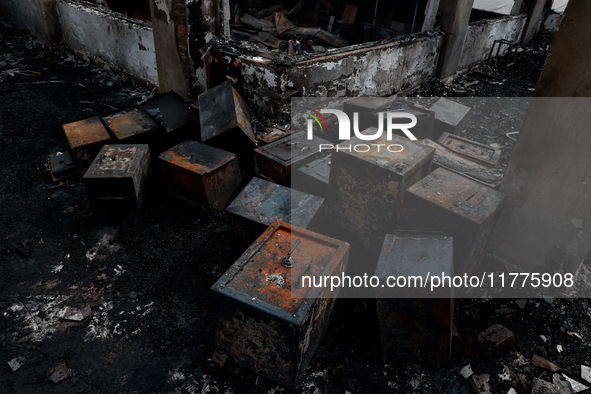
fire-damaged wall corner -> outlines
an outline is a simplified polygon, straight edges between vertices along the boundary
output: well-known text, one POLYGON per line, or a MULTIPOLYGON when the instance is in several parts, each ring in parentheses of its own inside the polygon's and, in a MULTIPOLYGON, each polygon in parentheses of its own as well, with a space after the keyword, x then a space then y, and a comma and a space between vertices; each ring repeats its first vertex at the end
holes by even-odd
POLYGON ((439 8, 441 29, 447 34, 444 38, 441 53, 439 58, 438 71, 439 76, 443 78, 451 76, 455 74, 458 68, 467 31, 474 0, 440 0, 439 8))
POLYGON ((56 0, 28 0, 26 1, 31 17, 31 29, 33 34, 41 44, 52 48, 60 45, 62 37, 56 6, 56 0))
POLYGON ((193 73, 194 77, 193 84, 193 90, 197 93, 201 93, 207 89, 209 77, 206 64, 209 54, 208 50, 210 41, 216 34, 217 28, 216 24, 218 11, 218 0, 188 0, 187 4, 189 24, 189 48, 190 56, 193 66, 193 73))
POLYGON ((530 42, 538 32, 540 28, 542 21, 544 17, 544 10, 546 7, 546 0, 528 0, 525 5, 526 11, 528 15, 527 23, 524 29, 524 33, 522 39, 524 43, 530 42))
POLYGON ((161 93, 173 90, 184 98, 188 97, 191 91, 192 75, 192 66, 189 48, 189 39, 188 12, 186 0, 150 0, 150 4, 159 82, 161 93))

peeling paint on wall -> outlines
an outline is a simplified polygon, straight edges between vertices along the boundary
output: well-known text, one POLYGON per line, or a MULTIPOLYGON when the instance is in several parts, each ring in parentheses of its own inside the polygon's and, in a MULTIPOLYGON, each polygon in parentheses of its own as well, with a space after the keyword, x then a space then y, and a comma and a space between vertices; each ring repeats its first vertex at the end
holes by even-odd
POLYGON ((166 17, 167 23, 170 24, 170 17, 171 11, 169 8, 169 1, 165 0, 154 0, 154 4, 156 11, 156 12, 160 12, 163 13, 166 17))
POLYGON ((129 75, 152 85, 158 86, 158 80, 153 33, 150 24, 132 19, 103 8, 89 6, 69 0, 58 0, 57 5, 58 13, 63 33, 64 43, 83 58, 87 58, 105 67, 117 69, 129 75))
POLYGON ((488 58, 492 46, 495 40, 502 39, 513 41, 519 40, 526 22, 527 16, 525 15, 512 16, 473 22, 469 24, 459 65, 459 70, 468 68, 483 61, 488 58))
POLYGON ((297 62, 294 66, 278 66, 269 60, 246 56, 240 56, 242 67, 241 72, 247 97, 256 108, 266 113, 280 117, 287 114, 291 96, 338 97, 364 95, 387 95, 419 84, 426 79, 435 75, 438 56, 442 41, 442 35, 414 36, 400 40, 340 52, 297 62))

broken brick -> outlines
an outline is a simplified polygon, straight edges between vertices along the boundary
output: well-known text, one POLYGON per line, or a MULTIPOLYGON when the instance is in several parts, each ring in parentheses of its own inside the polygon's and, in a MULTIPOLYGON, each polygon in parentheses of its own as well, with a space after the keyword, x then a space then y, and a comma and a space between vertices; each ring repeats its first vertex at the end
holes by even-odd
POLYGON ((491 392, 490 386, 489 384, 490 376, 487 374, 478 375, 474 374, 469 380, 470 383, 476 393, 481 394, 490 394, 491 392))
POLYGON ((478 339, 479 344, 488 352, 491 352, 503 348, 509 347, 514 341, 515 337, 513 333, 507 328, 500 324, 495 324, 479 334, 478 339))
POLYGON ((534 377, 532 387, 531 394, 565 394, 564 389, 559 386, 555 385, 551 383, 538 378, 534 377))
POLYGON ((534 354, 532 358, 532 363, 536 366, 546 369, 553 372, 557 372, 560 368, 560 367, 540 356, 534 354))
POLYGON ((50 375, 48 378, 48 380, 56 384, 58 384, 72 377, 72 373, 71 372, 67 367, 65 363, 61 363, 50 370, 50 375))

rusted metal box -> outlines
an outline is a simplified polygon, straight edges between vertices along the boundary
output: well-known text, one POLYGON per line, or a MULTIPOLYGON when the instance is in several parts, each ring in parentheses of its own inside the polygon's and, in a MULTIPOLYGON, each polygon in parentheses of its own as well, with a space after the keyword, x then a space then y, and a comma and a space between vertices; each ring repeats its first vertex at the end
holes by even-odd
POLYGON ((166 132, 166 141, 180 141, 191 137, 198 134, 199 128, 199 111, 180 96, 173 91, 171 91, 152 98, 141 104, 141 108, 163 127, 166 132))
POLYGON ((295 388, 329 325, 337 293, 330 293, 330 289, 323 289, 315 287, 304 287, 295 282, 292 292, 292 279, 305 275, 341 275, 346 269, 349 251, 348 244, 278 221, 268 228, 256 241, 226 272, 212 287, 213 314, 215 334, 215 350, 238 364, 288 387, 295 388))
POLYGON ((114 137, 119 143, 135 144, 140 143, 155 144, 159 140, 162 129, 159 124, 152 119, 149 114, 140 108, 136 108, 128 110, 122 111, 109 116, 101 117, 114 137))
POLYGON ((163 166, 171 193, 189 202, 206 209, 223 209, 234 196, 241 184, 241 177, 237 158, 234 154, 194 141, 186 141, 160 154, 159 158, 163 166))
POLYGON ((381 148, 373 145, 367 152, 354 150, 356 146, 364 147, 367 142, 356 138, 341 143, 333 153, 331 164, 328 202, 328 216, 340 230, 344 239, 350 242, 361 242, 364 250, 379 250, 385 234, 393 229, 398 220, 406 189, 428 173, 434 153, 434 149, 393 134, 391 141, 380 139, 370 142, 375 145, 382 144, 381 148), (389 152, 386 146, 394 146, 395 150, 399 150, 398 144, 404 148, 399 152, 389 152))
POLYGON ((253 150, 256 146, 256 139, 251 125, 249 112, 246 103, 233 87, 230 81, 225 81, 219 85, 199 95, 200 121, 200 131, 199 140, 208 144, 238 155, 241 170, 250 176, 253 171, 253 150))
POLYGON ((291 186, 291 180, 292 166, 296 166, 307 162, 320 155, 320 144, 330 144, 329 142, 317 137, 312 140, 308 140, 305 132, 300 132, 291 135, 259 148, 254 151, 254 160, 255 174, 261 177, 286 186, 291 186))
POLYGON ((82 174, 86 170, 104 144, 110 142, 111 137, 99 117, 96 117, 62 125, 62 127, 70 148, 76 160, 79 170, 82 174))
POLYGON ((298 167, 292 175, 292 187, 299 190, 318 196, 326 198, 328 194, 330 175, 330 169, 332 154, 328 153, 325 153, 306 164, 298 167))
POLYGON ((507 195, 443 168, 438 168, 407 190, 403 211, 398 228, 411 230, 442 231, 454 238, 454 258, 456 272, 466 272, 474 269, 482 256, 492 230, 506 199, 507 195))
POLYGON ((292 134, 292 130, 285 128, 277 126, 272 126, 274 127, 269 127, 265 129, 265 131, 256 135, 256 138, 260 146, 264 146, 292 134))
POLYGON ((219 136, 224 133, 237 128, 254 143, 255 138, 250 121, 250 117, 248 107, 242 98, 233 87, 230 81, 225 82, 203 93, 199 97, 200 119, 201 128, 200 133, 202 143, 219 136))
POLYGON ((501 155, 501 149, 495 148, 458 136, 447 133, 443 133, 437 142, 450 150, 462 156, 479 163, 493 168, 498 165, 501 155))
POLYGON ((145 184, 151 170, 149 147, 145 144, 122 144, 120 145, 105 145, 94 160, 82 179, 85 185, 89 200, 93 206, 99 207, 105 206, 137 208, 142 204, 143 200, 145 184))
MULTIPOLYGON (((376 302, 382 350, 386 359, 406 358, 436 364, 449 364, 451 356, 452 324, 453 314, 453 292, 449 287, 440 287, 434 292, 424 289, 404 288, 379 289, 376 292, 376 302)), ((430 276, 445 274, 449 276, 453 276, 453 243, 452 238, 441 233, 429 232, 399 231, 385 236, 375 275, 385 281, 390 276, 421 277, 427 284, 430 276)))
POLYGON ((320 222, 324 207, 324 198, 297 191, 259 178, 254 177, 226 209, 230 214, 235 233, 243 242, 248 244, 252 242, 261 234, 276 220, 287 222, 299 227, 313 230, 320 222))
POLYGON ((434 112, 435 120, 433 137, 437 139, 445 132, 452 134, 458 134, 467 115, 470 110, 469 107, 446 98, 440 98, 436 103, 429 108, 429 110, 434 112))

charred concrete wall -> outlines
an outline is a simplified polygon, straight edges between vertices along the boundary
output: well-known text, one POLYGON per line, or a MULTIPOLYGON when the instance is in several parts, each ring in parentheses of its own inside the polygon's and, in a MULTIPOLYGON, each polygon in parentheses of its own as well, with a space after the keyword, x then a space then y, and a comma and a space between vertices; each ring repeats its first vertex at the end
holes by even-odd
MULTIPOLYGON (((437 62, 443 36, 439 34, 409 36, 408 38, 370 46, 349 48, 309 59, 296 61, 294 65, 279 65, 272 60, 254 56, 240 56, 240 74, 244 87, 244 91, 252 105, 263 112, 280 117, 287 113, 291 96, 336 97, 367 95, 388 95, 417 85, 435 75, 437 62)), ((230 56, 226 56, 226 61, 233 61, 230 56)))
POLYGON ((57 7, 65 44, 79 55, 103 66, 109 67, 122 72, 149 84, 157 86, 158 80, 153 33, 150 24, 129 18, 104 8, 84 5, 78 2, 66 0, 57 0, 57 7))
POLYGON ((46 46, 55 46, 59 44, 61 40, 60 29, 56 9, 56 0, 0 0, 0 17, 7 21, 23 28, 28 29, 38 42, 46 46))
POLYGON ((479 63, 486 59, 495 40, 500 39, 515 41, 520 38, 527 20, 527 15, 522 14, 518 15, 504 17, 473 22, 469 24, 460 60, 459 67, 460 70, 470 67, 479 63))

